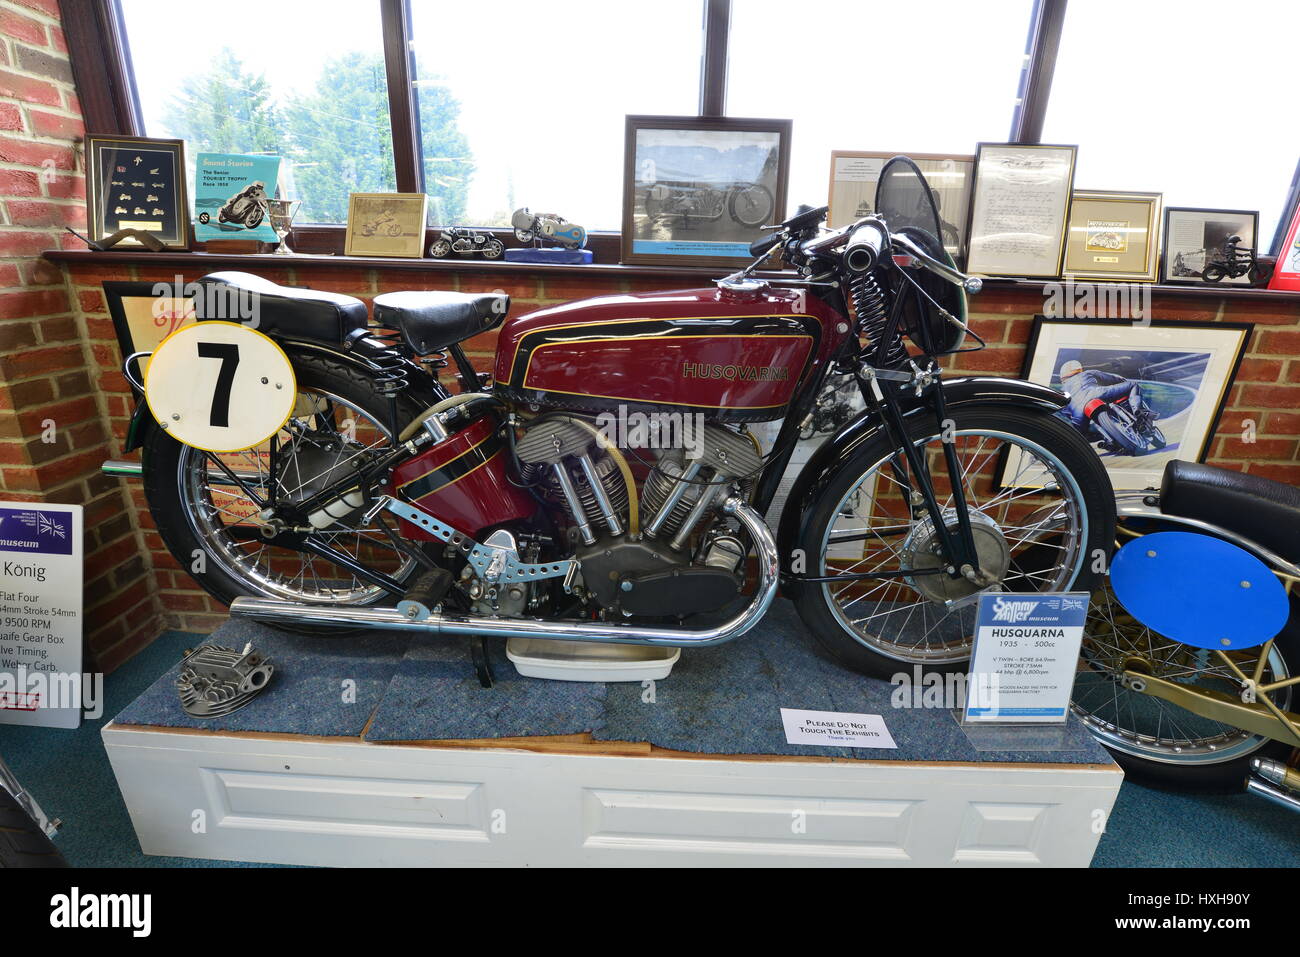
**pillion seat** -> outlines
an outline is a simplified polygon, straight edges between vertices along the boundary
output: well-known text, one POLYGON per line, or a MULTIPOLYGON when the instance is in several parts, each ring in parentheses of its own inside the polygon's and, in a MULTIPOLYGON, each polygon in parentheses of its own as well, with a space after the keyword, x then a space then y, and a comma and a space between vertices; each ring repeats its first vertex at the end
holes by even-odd
POLYGON ((403 291, 378 295, 374 299, 374 319, 378 324, 399 330, 410 349, 417 355, 426 355, 490 330, 503 321, 509 306, 509 296, 502 294, 473 294, 442 291, 403 291))
POLYGON ((364 302, 353 297, 324 291, 283 286, 261 277, 240 271, 223 271, 204 276, 198 282, 204 293, 195 297, 196 317, 201 320, 254 321, 258 330, 269 333, 274 332, 286 337, 342 342, 350 332, 367 327, 368 312, 364 302))
POLYGON ((1300 489, 1262 477, 1192 462, 1173 460, 1166 464, 1160 494, 1161 510, 1167 514, 1204 521, 1241 535, 1292 561, 1300 559, 1300 489))

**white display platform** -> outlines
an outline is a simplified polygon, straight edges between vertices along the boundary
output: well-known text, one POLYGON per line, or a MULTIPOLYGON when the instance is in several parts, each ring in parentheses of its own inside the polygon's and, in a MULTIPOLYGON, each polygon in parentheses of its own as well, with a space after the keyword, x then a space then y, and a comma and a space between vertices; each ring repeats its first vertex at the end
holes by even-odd
POLYGON ((691 756, 637 744, 593 743, 581 736, 456 744, 371 744, 359 740, 110 725, 101 733, 144 854, 327 866, 718 866, 1088 866, 1124 776, 1115 764, 935 764, 812 758, 691 756))

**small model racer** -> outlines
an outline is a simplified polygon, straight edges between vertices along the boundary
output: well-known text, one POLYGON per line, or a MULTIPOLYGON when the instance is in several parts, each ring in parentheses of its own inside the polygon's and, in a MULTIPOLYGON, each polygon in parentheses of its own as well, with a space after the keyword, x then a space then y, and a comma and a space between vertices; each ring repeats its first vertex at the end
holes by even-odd
POLYGON ((429 255, 434 258, 445 258, 453 252, 466 257, 477 254, 488 260, 500 259, 506 248, 500 240, 488 233, 464 227, 451 227, 443 230, 438 238, 430 246, 429 255))
POLYGON ((584 248, 587 240, 587 232, 584 227, 570 223, 562 217, 552 213, 534 214, 525 206, 513 212, 512 223, 516 238, 519 242, 527 244, 535 240, 552 242, 565 248, 574 250, 584 248))

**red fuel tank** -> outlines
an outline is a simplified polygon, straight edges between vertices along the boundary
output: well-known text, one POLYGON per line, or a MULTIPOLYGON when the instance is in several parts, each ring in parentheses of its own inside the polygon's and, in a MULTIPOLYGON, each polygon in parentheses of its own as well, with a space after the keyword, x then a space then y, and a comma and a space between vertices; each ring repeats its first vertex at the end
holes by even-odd
POLYGON ((500 330, 494 370, 495 387, 514 401, 599 413, 620 404, 696 412, 721 421, 760 421, 780 418, 799 386, 818 368, 848 331, 848 325, 818 300, 795 291, 764 289, 757 291, 695 290, 607 296, 573 302, 506 319, 500 330))
MULTIPOLYGON (((511 483, 507 478, 504 442, 498 433, 496 418, 489 417, 478 421, 395 468, 392 474, 389 491, 417 505, 462 532, 475 536, 485 527, 528 517, 536 510, 536 504, 528 494, 511 483)), ((404 537, 417 540, 437 540, 435 536, 402 519, 401 530, 404 537)))

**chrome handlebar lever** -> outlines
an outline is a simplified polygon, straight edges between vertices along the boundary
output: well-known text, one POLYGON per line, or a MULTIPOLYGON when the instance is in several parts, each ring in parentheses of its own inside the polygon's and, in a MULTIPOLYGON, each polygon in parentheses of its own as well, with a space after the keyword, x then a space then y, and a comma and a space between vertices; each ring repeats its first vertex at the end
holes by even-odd
POLYGON ((905 236, 896 234, 892 239, 895 250, 911 258, 919 265, 938 276, 960 287, 969 294, 977 294, 982 290, 983 282, 982 278, 969 276, 948 265, 933 258, 905 236))

